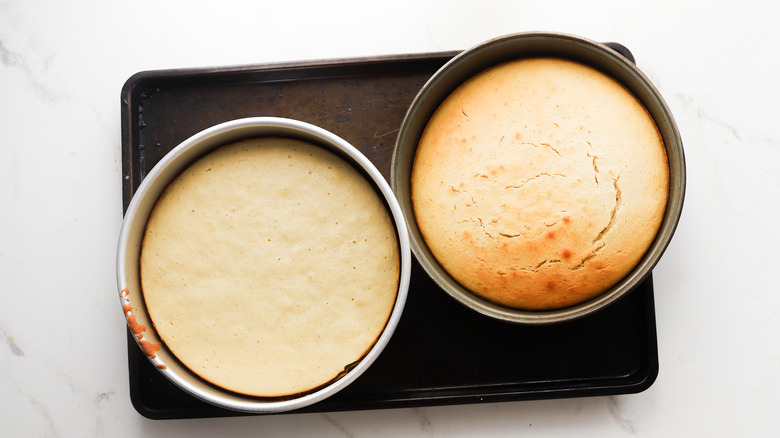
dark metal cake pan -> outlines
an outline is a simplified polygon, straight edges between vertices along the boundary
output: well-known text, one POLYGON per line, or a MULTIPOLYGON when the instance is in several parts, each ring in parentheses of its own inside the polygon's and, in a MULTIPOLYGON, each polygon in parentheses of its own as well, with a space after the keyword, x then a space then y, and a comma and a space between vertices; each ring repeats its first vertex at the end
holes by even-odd
POLYGON ((673 236, 681 214, 685 191, 686 171, 682 140, 671 112, 660 93, 640 69, 629 59, 614 49, 617 45, 607 45, 576 36, 558 33, 529 32, 508 35, 489 40, 460 53, 440 68, 423 86, 409 107, 398 134, 392 162, 391 183, 405 215, 411 235, 412 249, 421 265, 443 290, 460 303, 482 314, 501 320, 515 323, 538 324, 556 323, 582 317, 603 308, 632 290, 648 276, 661 257, 673 236), (417 146, 428 121, 439 106, 459 85, 485 69, 510 60, 539 56, 569 59, 591 66, 614 78, 634 95, 646 108, 656 123, 665 145, 669 168, 669 197, 661 227, 654 241, 637 266, 624 278, 600 296, 581 304, 557 310, 543 311, 531 311, 505 307, 479 297, 460 284, 441 267, 424 241, 415 218, 411 196, 411 175, 417 146))

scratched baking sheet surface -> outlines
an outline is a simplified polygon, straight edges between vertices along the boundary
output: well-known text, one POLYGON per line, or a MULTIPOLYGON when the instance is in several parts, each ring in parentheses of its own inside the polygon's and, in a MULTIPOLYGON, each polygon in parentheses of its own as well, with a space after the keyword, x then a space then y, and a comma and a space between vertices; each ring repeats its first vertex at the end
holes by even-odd
MULTIPOLYGON (((393 339, 370 369, 342 392, 300 412, 320 412, 637 393, 649 387, 657 376, 658 364, 652 276, 621 300, 599 313, 576 321, 553 326, 521 326, 492 320, 466 309, 441 291, 415 260, 407 305, 393 339)), ((263 65, 142 72, 129 78, 121 94, 122 127, 123 193, 125 209, 145 174, 173 147, 196 132, 223 121, 250 116, 289 117, 318 125, 344 138, 364 153, 389 181, 392 152, 398 130, 410 102, 428 78, 456 52, 263 65)), ((128 335, 128 358, 131 401, 139 413, 149 418, 162 419, 244 415, 211 406, 183 392, 155 370, 128 335)))

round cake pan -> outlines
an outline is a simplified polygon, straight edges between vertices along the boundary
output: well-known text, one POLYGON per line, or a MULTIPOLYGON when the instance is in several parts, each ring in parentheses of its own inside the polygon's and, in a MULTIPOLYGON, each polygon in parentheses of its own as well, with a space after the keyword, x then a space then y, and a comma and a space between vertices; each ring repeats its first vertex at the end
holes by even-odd
POLYGON ((229 121, 204 130, 185 140, 165 156, 144 179, 135 193, 128 208, 121 228, 117 256, 117 279, 121 305, 132 333, 144 335, 136 341, 145 354, 161 373, 186 392, 211 404, 231 410, 254 413, 270 413, 287 411, 304 407, 325 399, 347 386, 366 370, 379 355, 390 339, 400 319, 406 300, 409 284, 411 264, 410 242, 402 211, 389 185, 379 171, 361 152, 344 140, 327 130, 296 120, 268 117, 258 117, 229 121), (139 260, 144 232, 149 217, 159 197, 176 176, 197 159, 217 147, 243 139, 263 136, 277 136, 294 138, 315 144, 337 154, 355 167, 374 187, 385 203, 396 230, 400 261, 399 285, 393 309, 383 331, 373 346, 360 361, 339 378, 315 391, 285 399, 251 397, 225 390, 203 380, 178 361, 156 334, 145 306, 141 286, 139 260))
POLYGON ((502 36, 479 44, 458 54, 438 70, 424 85, 411 104, 400 128, 392 161, 391 183, 405 216, 410 233, 412 250, 422 266, 443 290, 465 306, 490 317, 514 323, 537 324, 557 323, 582 317, 606 306, 630 291, 649 275, 667 247, 674 233, 682 211, 686 181, 686 171, 682 140, 670 110, 659 92, 645 75, 627 58, 606 45, 580 37, 561 33, 528 32, 502 36), (478 297, 458 283, 439 265, 424 241, 415 220, 411 197, 411 174, 417 146, 429 119, 444 100, 461 84, 476 74, 492 66, 514 59, 540 56, 564 58, 580 62, 595 68, 615 79, 638 98, 653 118, 662 136, 666 150, 670 174, 668 202, 660 230, 651 246, 634 270, 608 291, 593 300, 571 307, 549 311, 527 311, 501 306, 478 297))

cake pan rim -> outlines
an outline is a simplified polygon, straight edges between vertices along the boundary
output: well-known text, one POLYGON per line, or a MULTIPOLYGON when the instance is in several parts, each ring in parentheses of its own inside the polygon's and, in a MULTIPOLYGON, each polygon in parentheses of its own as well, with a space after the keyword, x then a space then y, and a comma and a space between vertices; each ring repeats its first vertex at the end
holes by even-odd
POLYGON ((667 248, 679 222, 685 197, 686 175, 685 160, 681 137, 671 111, 659 91, 644 73, 630 60, 608 45, 568 33, 535 31, 509 34, 487 40, 459 53, 441 67, 423 86, 410 104, 399 130, 391 165, 391 185, 404 211, 411 238, 412 252, 422 267, 444 292, 461 304, 488 317, 519 324, 555 324, 581 318, 601 309, 628 293, 650 274, 667 248), (636 95, 636 87, 641 88, 643 95, 638 97, 651 114, 663 137, 669 165, 669 198, 663 221, 655 239, 637 266, 613 287, 592 300, 566 308, 547 311, 522 310, 496 304, 477 296, 458 283, 440 266, 426 245, 417 227, 410 199, 410 174, 417 143, 428 119, 443 100, 460 84, 477 73, 507 60, 534 56, 551 56, 571 59, 588 64, 608 74, 636 95))
MULTIPOLYGON (((125 305, 130 304, 136 311, 145 312, 144 304, 138 300, 140 291, 129 291, 130 276, 140 275, 127 267, 140 251, 140 241, 137 237, 139 227, 144 229, 150 212, 163 190, 175 176, 200 156, 224 144, 243 138, 257 137, 260 132, 269 135, 283 135, 308 140, 344 158, 371 182, 384 202, 395 228, 399 253, 399 274, 396 298, 389 317, 382 332, 368 351, 345 375, 307 394, 286 400, 266 399, 238 394, 215 386, 204 381, 199 385, 193 385, 191 374, 187 380, 173 369, 181 368, 179 364, 167 363, 158 357, 146 357, 174 384, 197 398, 217 406, 236 411, 251 413, 276 413, 298 409, 321 401, 340 391, 361 375, 377 358, 389 341, 398 324, 407 298, 411 272, 411 254, 409 238, 402 212, 391 188, 377 168, 358 149, 334 133, 313 124, 290 118, 262 116, 234 119, 206 128, 184 140, 161 159, 141 182, 129 204, 122 222, 116 256, 116 272, 120 303, 129 325, 125 305), (134 298, 131 304, 127 297, 131 292, 134 298)), ((162 344, 153 332, 147 331, 143 334, 152 342, 162 344)), ((143 340, 135 342, 140 345, 143 340)))

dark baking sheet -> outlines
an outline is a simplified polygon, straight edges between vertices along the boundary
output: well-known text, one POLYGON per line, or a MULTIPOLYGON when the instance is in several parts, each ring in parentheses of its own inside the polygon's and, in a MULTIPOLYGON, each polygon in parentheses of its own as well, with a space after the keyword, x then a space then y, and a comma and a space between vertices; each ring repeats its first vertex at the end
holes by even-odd
MULTIPOLYGON (((373 366, 347 388, 328 399, 297 412, 318 412, 637 393, 651 386, 658 373, 652 275, 627 296, 597 314, 568 323, 548 326, 522 326, 496 321, 470 311, 447 296, 414 261, 407 305, 393 338, 373 366)), ((428 78, 457 52, 262 65, 141 72, 128 79, 122 91, 122 125, 123 197, 125 210, 143 177, 164 154, 194 133, 218 123, 237 118, 256 116, 290 117, 321 126, 348 140, 369 158, 388 180, 395 138, 408 105, 428 78)), ((189 418, 240 415, 197 400, 171 383, 149 363, 128 333, 129 384, 132 403, 140 414, 153 419, 189 418)), ((631 54, 620 45, 612 46, 633 61, 631 54)))

